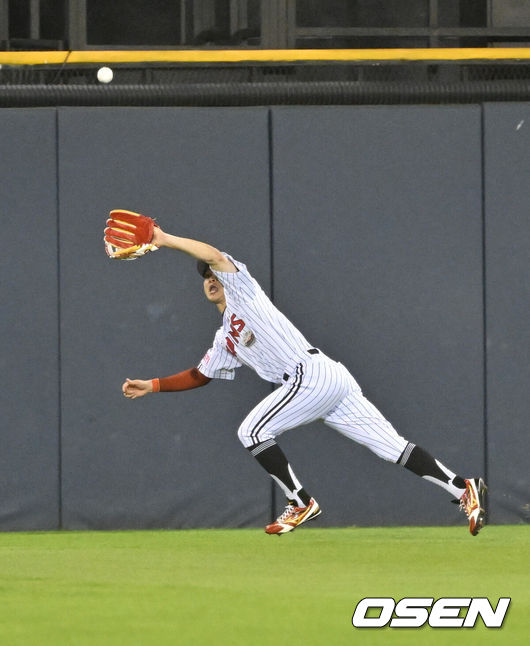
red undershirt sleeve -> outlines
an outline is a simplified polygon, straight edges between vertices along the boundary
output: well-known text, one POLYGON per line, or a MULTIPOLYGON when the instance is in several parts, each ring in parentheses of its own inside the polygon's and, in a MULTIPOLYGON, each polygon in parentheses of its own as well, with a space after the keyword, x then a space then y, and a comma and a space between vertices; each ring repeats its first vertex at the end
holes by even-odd
POLYGON ((160 378, 156 378, 152 380, 153 392, 170 392, 188 390, 207 385, 212 379, 204 375, 196 368, 192 368, 171 376, 160 378))

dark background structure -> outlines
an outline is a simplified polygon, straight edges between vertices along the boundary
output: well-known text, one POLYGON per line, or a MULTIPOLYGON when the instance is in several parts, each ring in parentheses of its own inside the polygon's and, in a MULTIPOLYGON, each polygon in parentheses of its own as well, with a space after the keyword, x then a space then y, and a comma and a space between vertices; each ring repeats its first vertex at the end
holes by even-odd
MULTIPOLYGON (((459 106, 353 106, 253 108, 89 108, 5 109, 0 113, 2 219, 6 243, 0 262, 3 310, 1 368, 6 380, 1 391, 2 429, 0 526, 4 529, 245 526, 261 524, 274 512, 269 480, 239 444, 235 429, 250 407, 268 392, 270 387, 244 368, 234 383, 215 382, 194 392, 155 395, 131 402, 121 396, 123 378, 167 375, 198 363, 219 323, 217 313, 205 300, 192 260, 164 249, 138 262, 109 261, 102 250, 102 227, 109 208, 131 208, 156 216, 167 230, 212 242, 244 261, 279 306, 317 346, 348 365, 368 395, 406 437, 426 447, 463 475, 485 474, 492 489, 490 519, 498 524, 528 520, 527 492, 528 338, 528 103, 459 106)), ((326 510, 323 525, 454 524, 464 521, 441 490, 376 457, 327 428, 317 424, 288 433, 281 440, 302 478, 326 510)))
POLYGON ((530 38, 530 10, 526 3, 508 0, 338 0, 171 0, 16 0, 0 0, 0 42, 7 49, 47 48, 56 49, 83 49, 87 47, 225 47, 292 48, 441 47, 493 46, 528 43, 530 38))

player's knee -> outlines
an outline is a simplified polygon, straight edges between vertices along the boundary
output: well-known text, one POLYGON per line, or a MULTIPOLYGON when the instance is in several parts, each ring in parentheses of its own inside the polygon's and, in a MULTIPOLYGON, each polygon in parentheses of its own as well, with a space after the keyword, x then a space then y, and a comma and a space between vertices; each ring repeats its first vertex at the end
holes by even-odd
POLYGON ((245 423, 242 423, 239 428, 237 432, 239 440, 245 448, 252 446, 254 442, 250 434, 250 430, 245 423))
POLYGON ((396 434, 392 441, 390 441, 385 444, 379 445, 376 449, 372 449, 381 459, 393 463, 398 463, 404 451, 407 446, 408 442, 396 434))

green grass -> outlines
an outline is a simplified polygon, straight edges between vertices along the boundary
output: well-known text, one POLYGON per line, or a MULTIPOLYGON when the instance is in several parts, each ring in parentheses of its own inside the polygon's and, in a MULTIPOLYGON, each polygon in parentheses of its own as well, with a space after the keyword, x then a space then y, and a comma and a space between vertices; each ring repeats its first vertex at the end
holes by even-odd
POLYGON ((261 530, 192 530, 179 531, 0 533, 0 645, 5 646, 121 645, 134 646, 191 645, 293 646, 369 644, 475 645, 527 643, 530 613, 529 556, 529 534, 527 526, 490 526, 474 539, 464 528, 382 528, 302 529, 283 537, 266 536, 261 530), (390 596, 397 600, 407 596, 487 596, 494 605, 501 595, 513 598, 502 629, 486 629, 480 620, 476 629, 353 629, 351 619, 356 603, 365 596, 390 596))

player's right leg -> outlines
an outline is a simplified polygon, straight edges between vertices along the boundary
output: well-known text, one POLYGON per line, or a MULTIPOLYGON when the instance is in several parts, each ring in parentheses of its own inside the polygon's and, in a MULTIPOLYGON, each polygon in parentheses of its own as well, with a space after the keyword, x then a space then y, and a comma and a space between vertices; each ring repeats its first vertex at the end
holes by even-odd
POLYGON ((310 422, 321 417, 344 397, 348 389, 347 377, 342 369, 337 375, 336 365, 324 356, 319 356, 300 363, 292 375, 286 376, 285 383, 256 405, 242 423, 238 431, 239 438, 243 445, 276 482, 282 489, 287 499, 287 505, 284 511, 275 522, 265 528, 268 534, 280 534, 290 531, 321 514, 320 506, 306 491, 296 476, 284 453, 276 442, 276 437, 285 431, 310 422))
POLYGON ((265 533, 272 534, 280 535, 291 531, 295 529, 300 525, 319 516, 321 513, 320 507, 314 498, 311 498, 308 504, 303 507, 297 507, 293 501, 289 501, 281 515, 272 523, 265 527, 265 533))

